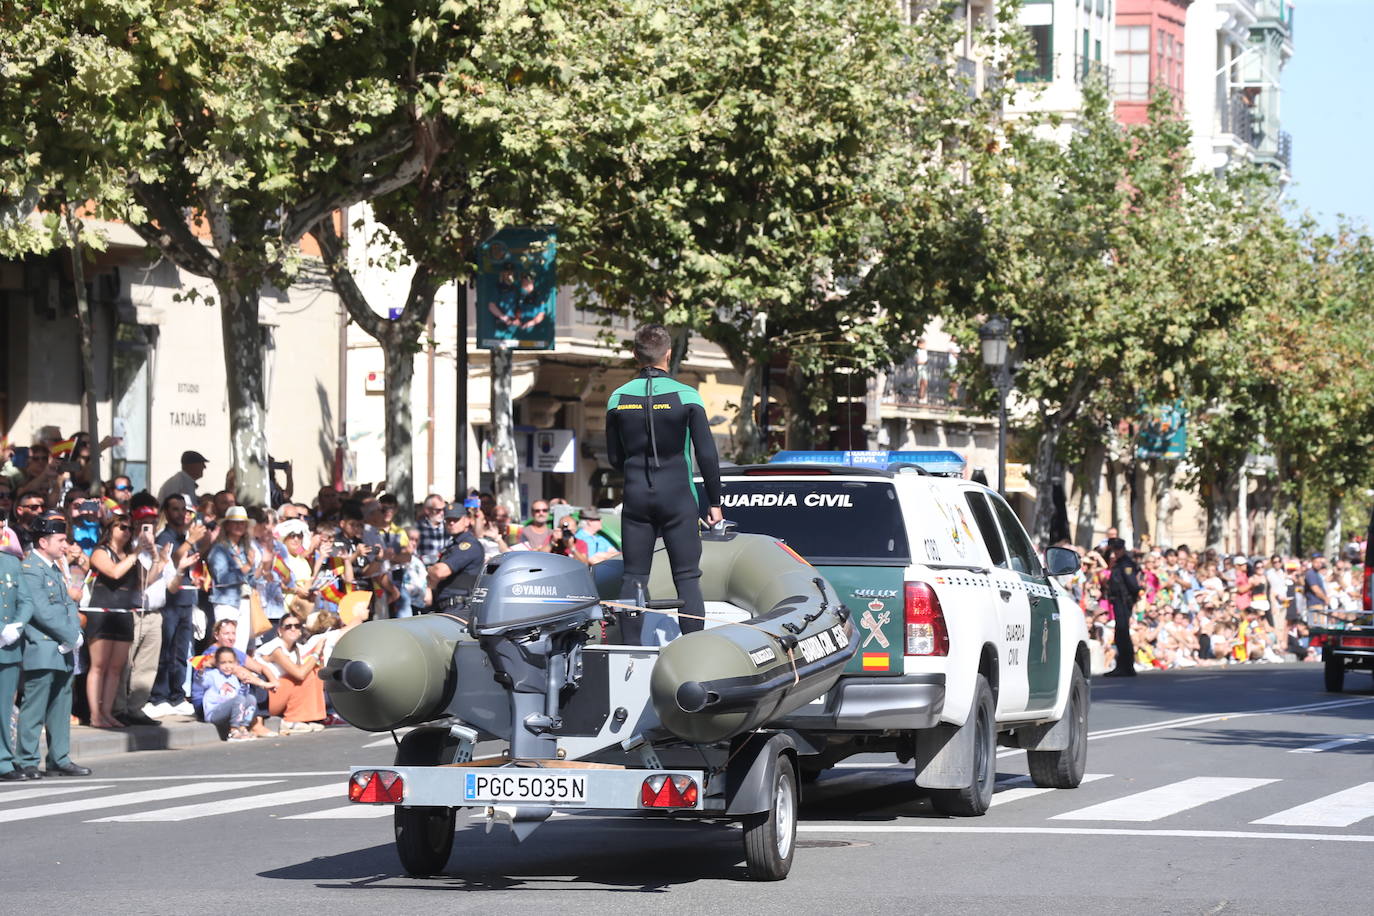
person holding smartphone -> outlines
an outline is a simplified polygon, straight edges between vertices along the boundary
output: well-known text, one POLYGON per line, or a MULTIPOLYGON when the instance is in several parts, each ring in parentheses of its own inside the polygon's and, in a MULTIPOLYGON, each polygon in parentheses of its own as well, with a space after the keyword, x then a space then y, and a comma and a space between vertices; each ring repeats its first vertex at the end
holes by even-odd
POLYGON ((115 703, 115 717, 129 724, 155 724, 156 719, 147 712, 160 663, 163 629, 163 611, 169 596, 179 586, 171 545, 156 545, 156 524, 159 514, 153 496, 145 492, 136 495, 131 502, 134 536, 140 592, 136 606, 129 611, 133 626, 129 658, 115 703))
POLYGON ((158 549, 170 551, 170 560, 178 574, 177 588, 170 592, 162 613, 162 644, 156 677, 145 713, 154 719, 169 715, 194 716, 195 710, 186 693, 187 668, 193 640, 194 614, 199 593, 191 572, 201 559, 200 545, 209 538, 206 528, 187 507, 185 497, 178 492, 163 500, 162 509, 165 525, 156 538, 158 549))

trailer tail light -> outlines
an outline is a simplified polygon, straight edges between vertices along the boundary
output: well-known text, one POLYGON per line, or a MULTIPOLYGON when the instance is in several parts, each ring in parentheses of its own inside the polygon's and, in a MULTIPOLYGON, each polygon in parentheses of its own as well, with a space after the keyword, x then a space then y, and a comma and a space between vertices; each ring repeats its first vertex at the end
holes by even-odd
POLYGON ((1367 612, 1374 611, 1374 563, 1366 562, 1364 568, 1362 599, 1363 610, 1367 612))
POLYGON ((1374 648, 1374 637, 1361 637, 1341 636, 1339 642, 1341 647, 1346 648, 1374 648))
POLYGON ((699 792, 695 780, 683 775, 675 775, 659 774, 645 779, 641 788, 641 807, 648 808, 670 809, 675 808, 695 808, 698 802, 699 792))
POLYGON ((404 783, 399 773, 389 770, 359 770, 350 778, 348 795, 351 802, 370 804, 398 804, 403 800, 404 790, 404 783))
POLYGON ((905 626, 905 656, 947 656, 949 648, 948 632, 939 599, 933 588, 925 582, 909 581, 905 583, 904 600, 905 626))

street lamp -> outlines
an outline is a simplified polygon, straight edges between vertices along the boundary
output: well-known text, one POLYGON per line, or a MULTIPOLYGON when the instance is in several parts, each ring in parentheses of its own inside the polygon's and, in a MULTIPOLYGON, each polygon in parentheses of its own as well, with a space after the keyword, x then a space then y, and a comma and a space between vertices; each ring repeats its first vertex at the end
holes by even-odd
POLYGON ((983 363, 991 374, 999 395, 998 464, 998 493, 1006 498, 1006 465, 1007 399, 1012 383, 1012 372, 1009 355, 1010 321, 1002 316, 993 315, 979 329, 983 363))

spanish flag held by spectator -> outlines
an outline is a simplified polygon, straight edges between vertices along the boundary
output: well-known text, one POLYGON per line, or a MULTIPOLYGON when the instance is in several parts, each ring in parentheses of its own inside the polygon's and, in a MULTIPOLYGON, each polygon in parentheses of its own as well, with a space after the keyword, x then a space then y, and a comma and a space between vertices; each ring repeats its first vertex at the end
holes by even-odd
POLYGON ((78 437, 73 436, 69 438, 53 444, 50 448, 50 453, 53 458, 65 458, 71 455, 77 445, 78 437))

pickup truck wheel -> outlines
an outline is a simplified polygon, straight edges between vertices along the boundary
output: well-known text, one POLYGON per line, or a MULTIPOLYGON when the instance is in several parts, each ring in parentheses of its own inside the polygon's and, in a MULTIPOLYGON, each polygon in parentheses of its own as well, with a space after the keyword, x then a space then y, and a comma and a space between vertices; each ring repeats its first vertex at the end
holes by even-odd
POLYGON ((1081 783, 1086 765, 1087 750, 1089 695, 1087 683, 1079 668, 1073 665, 1069 697, 1064 713, 1070 732, 1068 747, 1059 751, 1027 751, 1028 766, 1033 783, 1038 787, 1066 789, 1075 788, 1081 783))
POLYGON ((996 737, 995 710, 992 692, 985 677, 980 674, 977 678, 969 722, 964 726, 974 728, 973 770, 970 786, 955 789, 934 789, 929 792, 935 810, 945 815, 963 817, 984 815, 990 807, 994 788, 996 759, 995 748, 996 737))
POLYGON ((1332 652, 1328 646, 1323 649, 1325 654, 1324 663, 1324 676, 1325 688, 1327 692, 1339 693, 1343 691, 1345 672, 1344 659, 1332 652))
POLYGON ((747 866, 751 879, 763 881, 772 881, 784 879, 790 870, 795 850, 798 797, 795 771, 788 755, 780 754, 776 760, 772 803, 768 811, 745 816, 743 834, 747 866))
POLYGON ((451 807, 405 807, 397 806, 394 813, 394 822, 397 852, 403 868, 410 876, 421 877, 442 873, 451 853, 455 832, 456 809, 451 807))

